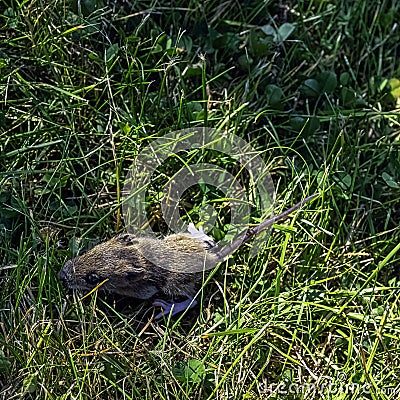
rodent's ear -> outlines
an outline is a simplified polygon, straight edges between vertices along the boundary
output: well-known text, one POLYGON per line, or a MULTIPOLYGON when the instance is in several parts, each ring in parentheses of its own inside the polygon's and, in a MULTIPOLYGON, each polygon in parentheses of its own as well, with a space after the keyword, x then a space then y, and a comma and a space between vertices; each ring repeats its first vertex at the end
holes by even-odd
POLYGON ((139 242, 137 238, 134 235, 126 233, 127 234, 122 234, 116 237, 116 240, 123 244, 127 246, 137 245, 139 242))
POLYGON ((125 276, 127 280, 131 283, 143 280, 144 274, 144 270, 140 268, 138 268, 137 271, 131 271, 127 272, 125 276))

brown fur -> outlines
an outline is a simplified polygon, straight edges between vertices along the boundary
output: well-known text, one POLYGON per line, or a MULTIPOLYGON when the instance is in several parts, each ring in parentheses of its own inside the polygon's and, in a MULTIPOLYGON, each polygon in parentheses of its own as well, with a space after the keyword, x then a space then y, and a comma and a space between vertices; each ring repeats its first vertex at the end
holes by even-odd
POLYGON ((148 299, 158 293, 163 293, 169 296, 184 296, 189 297, 195 294, 196 287, 202 276, 201 271, 206 264, 209 268, 217 264, 218 260, 216 256, 207 252, 204 243, 185 234, 180 234, 168 236, 162 240, 151 238, 138 237, 128 234, 122 234, 96 246, 82 255, 68 261, 64 266, 60 274, 61 277, 70 288, 84 290, 91 290, 103 282, 101 289, 127 296, 143 299, 148 299), (157 263, 149 261, 157 259, 157 263))

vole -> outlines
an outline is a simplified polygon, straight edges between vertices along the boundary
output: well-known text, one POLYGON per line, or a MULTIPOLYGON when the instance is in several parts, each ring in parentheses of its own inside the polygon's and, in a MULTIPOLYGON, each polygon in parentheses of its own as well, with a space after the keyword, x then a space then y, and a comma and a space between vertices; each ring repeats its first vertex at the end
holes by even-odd
POLYGON ((287 210, 278 215, 272 217, 238 237, 227 247, 220 249, 213 239, 206 235, 201 229, 197 230, 193 224, 189 224, 188 233, 171 234, 163 239, 140 237, 127 233, 119 235, 94 247, 85 253, 66 262, 60 273, 60 277, 70 289, 77 289, 87 291, 97 288, 122 295, 142 299, 149 299, 158 294, 162 294, 171 299, 171 303, 161 300, 154 301, 153 305, 162 307, 164 311, 155 317, 159 318, 172 310, 172 315, 196 305, 194 298, 198 286, 202 280, 205 271, 212 268, 224 260, 251 238, 276 222, 285 218, 319 194, 315 194, 306 198, 287 210), (174 302, 175 297, 187 299, 180 302, 174 302))

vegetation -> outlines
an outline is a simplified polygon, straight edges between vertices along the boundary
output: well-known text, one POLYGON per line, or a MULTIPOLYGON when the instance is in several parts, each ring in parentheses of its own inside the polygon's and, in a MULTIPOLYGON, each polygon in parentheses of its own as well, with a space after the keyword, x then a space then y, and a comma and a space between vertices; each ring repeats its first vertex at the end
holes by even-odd
MULTIPOLYGON (((400 252, 400 131, 399 2, 395 0, 369 1, 321 0, 220 2, 216 1, 136 2, 94 0, 41 2, 1 1, 0 7, 0 397, 6 399, 139 399, 269 399, 398 399, 400 392, 399 266, 400 252), (168 132, 203 125, 242 137, 253 146, 269 167, 277 192, 276 213, 314 192, 322 194, 289 219, 275 226, 261 253, 251 259, 245 248, 217 267, 202 290, 200 306, 174 318, 154 322, 152 304, 94 292, 84 297, 63 287, 57 275, 67 259, 124 229, 120 212, 123 179, 141 149, 168 132)), ((222 194, 198 185, 185 199, 186 218, 199 222, 199 207, 209 204, 207 189, 214 200, 222 194)), ((158 182, 149 194, 152 229, 166 233, 158 205, 158 182)), ((213 233, 218 237, 229 220, 226 201, 217 206, 218 223, 213 233)), ((231 158, 214 155, 216 165, 234 172, 231 158)), ((171 159, 165 167, 175 171, 180 162, 171 159)))

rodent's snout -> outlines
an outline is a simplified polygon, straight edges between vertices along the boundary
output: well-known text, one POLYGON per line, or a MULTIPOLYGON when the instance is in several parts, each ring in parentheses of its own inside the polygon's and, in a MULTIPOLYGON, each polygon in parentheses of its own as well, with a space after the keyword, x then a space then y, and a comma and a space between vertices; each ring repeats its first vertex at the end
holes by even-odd
POLYGON ((72 261, 70 260, 68 260, 64 265, 62 269, 58 274, 58 276, 61 280, 64 283, 68 283, 69 279, 68 278, 68 272, 67 272, 72 266, 72 261))
POLYGON ((57 275, 59 279, 65 283, 67 281, 67 277, 65 272, 64 271, 64 267, 57 275))

